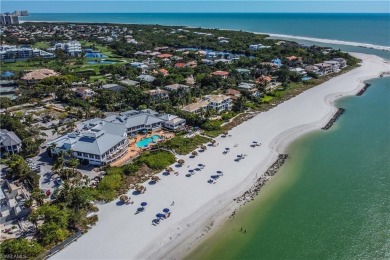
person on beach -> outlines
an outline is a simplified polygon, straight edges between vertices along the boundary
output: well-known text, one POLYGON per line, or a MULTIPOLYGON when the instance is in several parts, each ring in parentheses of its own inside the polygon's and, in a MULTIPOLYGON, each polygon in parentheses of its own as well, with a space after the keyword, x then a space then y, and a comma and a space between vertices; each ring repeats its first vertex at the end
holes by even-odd
POLYGON ((171 204, 171 206, 174 206, 175 202, 173 201, 171 204))

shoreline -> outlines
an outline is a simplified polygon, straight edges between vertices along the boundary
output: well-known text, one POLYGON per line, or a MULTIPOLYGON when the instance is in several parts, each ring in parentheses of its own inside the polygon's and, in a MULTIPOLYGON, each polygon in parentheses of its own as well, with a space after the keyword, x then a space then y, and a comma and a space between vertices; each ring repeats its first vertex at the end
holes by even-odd
MULTIPOLYGON (((164 254, 154 255, 154 257, 161 259, 182 259, 189 255, 205 240, 220 229, 230 217, 236 214, 236 212, 240 210, 242 206, 250 201, 244 199, 238 204, 235 200, 229 204, 235 204, 236 206, 230 215, 224 215, 218 218, 222 220, 218 224, 218 228, 216 228, 210 232, 203 233, 195 238, 194 234, 182 243, 178 244, 179 246, 164 254), (180 247, 180 244, 186 243, 190 243, 191 246, 186 245, 186 248, 180 247)), ((289 159, 289 155, 285 154, 288 147, 294 141, 311 132, 319 130, 323 131, 328 129, 319 128, 313 125, 301 125, 303 126, 288 130, 275 137, 271 146, 277 154, 271 157, 272 159, 268 160, 269 164, 269 168, 278 163, 280 156, 288 156, 284 159, 289 159)), ((324 97, 324 102, 327 103, 331 111, 317 123, 321 123, 325 126, 334 119, 334 115, 335 117, 340 109, 333 105, 335 101, 342 98, 359 94, 363 89, 366 90, 367 85, 366 81, 375 78, 379 78, 384 74, 388 74, 388 72, 380 71, 376 75, 358 78, 356 78, 357 84, 356 88, 344 93, 334 93, 324 97)), ((259 170, 258 172, 262 172, 265 173, 255 180, 255 183, 244 191, 243 194, 248 192, 257 185, 256 181, 265 176, 266 171, 259 170)), ((366 55, 359 53, 350 53, 350 54, 362 59, 361 55, 366 55)), ((269 179, 266 179, 265 183, 260 186, 259 193, 264 184, 265 186, 269 179)), ((279 169, 277 169, 273 176, 276 175, 279 169)), ((226 208, 232 206, 227 204, 226 208)), ((254 199, 259 195, 255 194, 254 199)), ((327 83, 325 81, 322 85, 327 83)), ((319 86, 313 87, 315 88, 320 87, 319 86)), ((385 62, 385 59, 381 59, 385 62)))
MULTIPOLYGON (((199 26, 199 27, 184 25, 174 25, 170 24, 168 25, 163 25, 161 26, 183 27, 193 29, 199 28, 204 29, 218 29, 224 31, 240 31, 262 35, 268 35, 270 39, 291 40, 299 40, 322 43, 328 44, 332 44, 350 46, 377 50, 386 51, 390 51, 390 46, 379 45, 377 44, 365 43, 341 40, 334 39, 318 38, 306 36, 292 35, 263 32, 234 29, 228 29, 207 27, 199 26)), ((131 23, 123 23, 101 22, 92 22, 72 21, 74 22, 66 21, 20 21, 20 24, 27 23, 69 23, 92 24, 109 24, 116 25, 118 24, 123 25, 127 24, 132 25, 151 25, 153 24, 131 23)))
POLYGON ((232 137, 217 137, 216 141, 220 143, 219 147, 211 147, 194 159, 190 159, 186 156, 178 156, 178 159, 185 159, 185 165, 192 168, 199 163, 204 163, 206 168, 190 178, 184 177, 187 167, 179 168, 180 176, 161 176, 162 181, 153 187, 146 184, 149 189, 145 194, 134 196, 128 193, 137 204, 143 201, 148 201, 147 211, 136 216, 133 214, 137 206, 116 206, 116 200, 99 207, 99 222, 87 233, 63 250, 51 257, 55 259, 121 258, 144 259, 182 259, 205 238, 217 230, 228 218, 238 205, 233 199, 240 196, 254 185, 254 176, 259 173, 263 174, 276 160, 279 154, 283 154, 288 145, 297 138, 309 132, 320 129, 333 117, 337 109, 333 104, 336 99, 355 94, 364 86, 364 81, 372 78, 379 77, 381 73, 388 71, 388 65, 383 59, 376 56, 355 53, 354 55, 363 60, 362 66, 332 79, 320 85, 305 91, 297 96, 243 123, 229 131, 232 137), (174 200, 176 205, 172 207, 172 216, 157 226, 151 226, 150 222, 156 213, 170 204, 174 200), (207 183, 208 176, 217 170, 223 170, 224 175, 214 186, 207 183), (233 162, 237 153, 247 153, 249 157, 241 162, 233 162), (260 141, 262 145, 258 148, 248 147, 252 140, 260 141), (223 147, 231 147, 231 152, 227 155, 222 155, 223 147), (254 130, 242 136, 242 132, 249 128, 254 130), (235 143, 240 145, 233 148, 235 143))

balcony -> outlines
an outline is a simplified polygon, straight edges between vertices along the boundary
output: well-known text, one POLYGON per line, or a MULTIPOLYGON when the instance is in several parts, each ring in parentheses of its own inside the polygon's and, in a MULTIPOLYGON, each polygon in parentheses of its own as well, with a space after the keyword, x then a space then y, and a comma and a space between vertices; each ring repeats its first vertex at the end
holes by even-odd
POLYGON ((117 150, 117 151, 112 154, 108 156, 104 159, 102 160, 106 163, 110 163, 117 160, 123 156, 125 155, 128 150, 127 148, 128 148, 129 143, 128 139, 126 139, 124 144, 118 149, 117 150))

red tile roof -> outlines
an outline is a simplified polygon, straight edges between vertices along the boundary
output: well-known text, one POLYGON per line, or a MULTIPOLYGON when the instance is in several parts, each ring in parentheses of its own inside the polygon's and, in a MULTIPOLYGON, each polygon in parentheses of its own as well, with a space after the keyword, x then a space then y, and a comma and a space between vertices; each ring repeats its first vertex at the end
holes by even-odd
POLYGON ((187 64, 185 63, 176 63, 174 66, 178 68, 182 68, 187 64))
POLYGON ((160 54, 156 57, 161 58, 169 58, 173 56, 170 54, 160 54))
POLYGON ((210 74, 213 74, 211 75, 218 76, 227 76, 230 74, 228 72, 224 71, 216 71, 210 74))

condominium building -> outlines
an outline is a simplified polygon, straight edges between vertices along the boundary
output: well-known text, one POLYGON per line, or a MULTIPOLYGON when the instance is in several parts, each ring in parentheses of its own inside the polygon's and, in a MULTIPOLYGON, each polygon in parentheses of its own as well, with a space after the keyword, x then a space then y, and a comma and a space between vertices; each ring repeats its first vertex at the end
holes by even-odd
POLYGON ((209 109, 215 110, 218 113, 229 110, 231 109, 233 105, 232 98, 229 96, 221 94, 217 95, 207 95, 197 102, 188 105, 181 109, 184 111, 198 114, 205 111, 209 109))
POLYGON ((128 145, 128 141, 126 132, 126 128, 124 124, 105 121, 106 120, 95 118, 97 119, 92 119, 80 124, 75 132, 67 134, 56 139, 49 143, 48 144, 48 152, 49 156, 58 154, 62 151, 64 152, 69 150, 73 151, 72 156, 92 165, 101 165, 108 164, 122 157, 126 153, 128 145))
POLYGON ((81 54, 82 53, 82 49, 81 44, 77 41, 70 41, 66 43, 56 43, 54 46, 55 49, 61 49, 66 53, 71 56, 77 56, 81 54))
POLYGON ((1 46, 0 47, 0 60, 25 60, 30 59, 36 57, 49 58, 53 58, 56 56, 52 53, 50 53, 39 49, 35 49, 28 47, 20 47, 5 45, 1 46))
POLYGON ((4 14, 0 14, 0 24, 2 25, 19 24, 19 20, 18 16, 14 15, 15 14, 6 13, 4 14))

